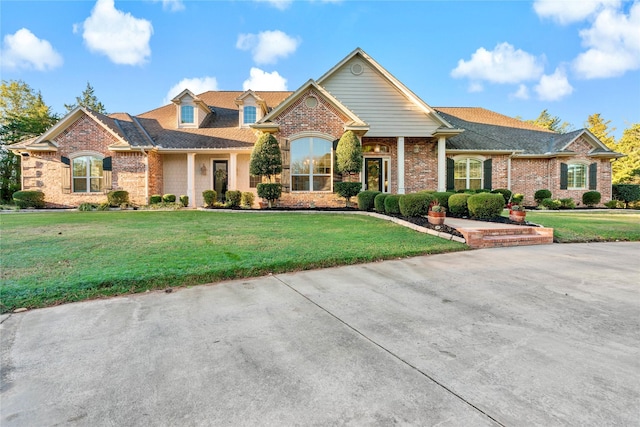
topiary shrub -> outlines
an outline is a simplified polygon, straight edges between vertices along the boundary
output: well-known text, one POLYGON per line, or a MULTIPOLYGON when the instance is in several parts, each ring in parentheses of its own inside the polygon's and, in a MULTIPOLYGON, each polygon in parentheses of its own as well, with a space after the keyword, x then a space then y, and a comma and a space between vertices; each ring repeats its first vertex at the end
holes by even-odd
POLYGON ((272 203, 281 197, 282 189, 282 185, 279 183, 259 183, 257 186, 257 192, 258 196, 268 201, 270 209, 272 207, 272 203))
POLYGON ((242 192, 241 197, 241 207, 247 208, 251 208, 254 202, 255 197, 254 193, 250 192, 242 192))
POLYGON ((367 190, 361 192, 357 194, 358 200, 358 209, 364 211, 372 211, 374 208, 374 201, 376 196, 382 192, 377 191, 367 190))
POLYGON ((180 202, 184 208, 189 206, 189 197, 185 195, 181 195, 179 198, 180 202))
POLYGON ((512 190, 500 188, 502 189, 495 189, 490 192, 493 193, 499 193, 503 195, 505 202, 505 204, 509 203, 510 200, 512 196, 512 192, 510 191, 512 190))
POLYGON ((469 216, 469 212, 468 208, 467 199, 472 195, 463 193, 451 195, 448 200, 448 208, 450 213, 455 216, 461 216, 459 217, 469 216))
POLYGON ((162 202, 162 195, 156 195, 158 194, 150 196, 150 204, 158 204, 162 202))
POLYGON ((437 200, 432 193, 422 192, 424 193, 416 193, 401 195, 399 201, 399 206, 401 215, 406 217, 421 216, 427 215, 429 209, 429 205, 435 200, 437 200))
POLYGON ((362 182, 335 182, 334 185, 334 192, 341 196, 341 197, 345 198, 346 202, 346 207, 349 207, 351 198, 359 193, 362 187, 362 182))
POLYGON ((539 204, 545 199, 550 198, 551 198, 552 194, 550 190, 546 189, 540 189, 542 190, 537 190, 534 194, 534 199, 538 205, 539 204))
POLYGON ((38 191, 17 191, 13 193, 13 200, 16 205, 20 208, 45 208, 45 193, 38 191))
POLYGON ((202 192, 203 196, 205 207, 213 207, 217 199, 217 192, 214 190, 206 190, 202 192))
POLYGON ((478 193, 480 194, 471 195, 467 200, 467 204, 470 216, 482 219, 486 219, 500 216, 504 207, 504 197, 498 193, 478 193))
POLYGON ((552 210, 557 210, 561 208, 562 203, 559 199, 545 198, 540 203, 540 205, 547 209, 552 210))
POLYGON ((524 195, 520 193, 516 193, 512 195, 511 199, 511 203, 514 204, 519 205, 523 202, 524 198, 524 195))
POLYGON ((374 210, 379 213, 385 213, 385 207, 384 202, 386 198, 389 194, 387 193, 379 193, 374 199, 374 210))
POLYGON ((613 199, 622 201, 625 204, 625 208, 629 208, 630 203, 640 201, 640 184, 614 184, 612 187, 612 191, 613 199))
POLYGON ((385 213, 390 214, 400 214, 399 202, 400 196, 401 195, 388 195, 384 200, 385 213))
POLYGON ((97 206, 91 203, 86 202, 79 205, 78 208, 79 211, 91 211, 95 209, 96 207, 97 206))
POLYGON ((562 209, 574 209, 576 206, 575 201, 571 198, 562 198, 564 199, 560 199, 561 206, 559 207, 562 209))
POLYGON ((585 192, 582 196, 582 200, 583 204, 592 207, 599 204, 601 200, 601 193, 597 191, 587 191, 589 192, 585 192))
POLYGON ((129 192, 122 190, 114 190, 107 193, 107 201, 111 207, 118 207, 124 204, 129 204, 129 192))
POLYGON ((427 192, 428 194, 432 194, 438 201, 439 205, 444 207, 444 208, 448 210, 448 201, 451 195, 457 194, 453 192, 427 192))
POLYGON ((176 200, 176 196, 173 194, 164 194, 162 197, 162 201, 165 203, 174 203, 176 200))
POLYGON ((227 207, 235 208, 240 207, 242 196, 242 191, 230 190, 225 193, 227 207))

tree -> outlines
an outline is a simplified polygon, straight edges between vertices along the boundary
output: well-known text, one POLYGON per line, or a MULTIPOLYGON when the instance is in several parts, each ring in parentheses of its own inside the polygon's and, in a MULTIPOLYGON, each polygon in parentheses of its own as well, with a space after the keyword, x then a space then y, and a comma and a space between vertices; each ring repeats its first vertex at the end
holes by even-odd
POLYGON ((561 119, 557 116, 551 116, 547 109, 544 109, 536 119, 532 120, 526 120, 527 123, 533 124, 545 129, 560 133, 567 133, 573 129, 573 125, 567 122, 562 122, 561 124, 561 119))
POLYGON ((103 114, 107 114, 106 110, 104 106, 98 99, 94 93, 94 88, 87 81, 87 87, 82 93, 81 97, 76 97, 76 104, 63 104, 67 111, 72 111, 79 105, 99 113, 103 114))
POLYGON ((616 147, 616 142, 614 137, 610 134, 616 130, 616 128, 609 128, 611 120, 606 121, 601 117, 599 113, 594 114, 589 116, 586 124, 589 131, 593 134, 609 148, 615 151, 616 147))
POLYGON ((257 190, 258 196, 268 200, 270 208, 272 206, 272 202, 276 200, 280 197, 282 188, 281 184, 272 182, 276 175, 282 172, 282 156, 278 141, 272 134, 264 133, 258 139, 251 154, 250 163, 250 174, 254 176, 265 176, 269 178, 269 183, 261 183, 257 185, 257 190))
MULTIPOLYGON (((351 177, 351 174, 358 173, 362 170, 363 156, 361 143, 355 134, 351 131, 347 131, 341 136, 336 149, 336 168, 339 173, 347 174, 351 177)), ((340 196, 345 198, 347 207, 349 206, 351 198, 359 193, 361 186, 361 182, 338 182, 334 184, 334 189, 340 196)))
POLYGON ((40 135, 57 122, 58 118, 44 102, 40 92, 35 92, 29 85, 22 81, 3 81, 0 87, 0 200, 10 200, 13 193, 20 189, 20 157, 8 150, 7 146, 20 141, 40 135))
POLYGON ((629 128, 625 129, 621 138, 615 146, 615 150, 627 156, 615 160, 612 165, 613 183, 640 184, 640 123, 635 123, 629 128))

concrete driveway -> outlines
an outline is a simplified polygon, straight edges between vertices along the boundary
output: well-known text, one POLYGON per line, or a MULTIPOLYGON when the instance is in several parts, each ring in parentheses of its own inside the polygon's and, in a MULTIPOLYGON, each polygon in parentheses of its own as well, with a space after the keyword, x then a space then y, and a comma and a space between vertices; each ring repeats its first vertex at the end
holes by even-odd
POLYGON ((2 371, 0 423, 3 427, 69 424, 91 426, 188 425, 437 425, 460 426, 507 425, 638 425, 640 421, 640 243, 597 243, 488 249, 273 276, 177 290, 65 305, 2 317, 2 371))

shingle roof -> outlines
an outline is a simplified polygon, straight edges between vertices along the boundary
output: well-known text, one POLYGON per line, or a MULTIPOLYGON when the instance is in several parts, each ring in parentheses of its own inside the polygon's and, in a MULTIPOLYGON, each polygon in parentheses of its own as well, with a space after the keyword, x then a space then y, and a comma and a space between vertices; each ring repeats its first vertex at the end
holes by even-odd
POLYGON ((553 133, 555 132, 521 120, 498 113, 493 111, 478 107, 434 107, 437 111, 442 112, 466 121, 475 123, 502 126, 506 127, 553 133))

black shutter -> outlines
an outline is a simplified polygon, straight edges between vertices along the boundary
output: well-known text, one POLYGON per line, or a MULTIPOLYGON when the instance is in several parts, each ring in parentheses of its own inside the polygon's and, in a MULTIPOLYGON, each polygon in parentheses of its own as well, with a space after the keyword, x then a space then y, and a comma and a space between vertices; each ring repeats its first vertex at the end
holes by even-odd
POLYGON ((488 159, 483 162, 484 184, 484 189, 489 190, 493 189, 492 188, 492 159, 488 159))
POLYGON ((105 157, 103 160, 103 171, 112 171, 112 157, 105 157))
POLYGON ((597 188, 597 163, 593 163, 589 165, 589 189, 592 190, 596 190, 597 188))
POLYGON ((568 165, 565 163, 560 163, 560 189, 565 191, 568 187, 568 165))
POLYGON ((61 157, 61 162, 66 165, 69 166, 70 166, 70 159, 68 157, 62 156, 61 157))
POLYGON ((452 158, 447 158, 446 161, 446 190, 449 191, 454 191, 455 185, 454 172, 455 162, 452 158))

